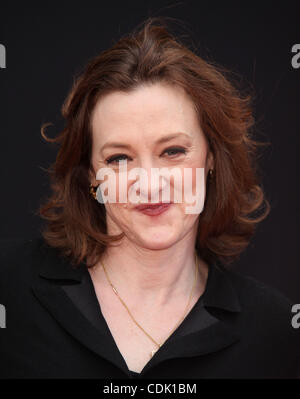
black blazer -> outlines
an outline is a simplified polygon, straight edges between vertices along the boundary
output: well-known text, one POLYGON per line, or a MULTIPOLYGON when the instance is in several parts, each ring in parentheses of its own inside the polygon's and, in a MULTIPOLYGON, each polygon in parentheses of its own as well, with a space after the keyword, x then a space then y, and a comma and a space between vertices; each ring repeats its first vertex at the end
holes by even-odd
POLYGON ((40 236, 35 239, 5 240, 1 242, 0 255, 0 303, 6 308, 6 328, 0 328, 0 378, 135 378, 252 378, 296 378, 300 376, 300 330, 292 327, 292 302, 276 290, 252 278, 231 270, 227 270, 219 263, 211 264, 205 291, 181 324, 149 361, 140 373, 131 373, 115 342, 101 311, 89 273, 83 263, 76 269, 54 249, 47 246, 40 236))

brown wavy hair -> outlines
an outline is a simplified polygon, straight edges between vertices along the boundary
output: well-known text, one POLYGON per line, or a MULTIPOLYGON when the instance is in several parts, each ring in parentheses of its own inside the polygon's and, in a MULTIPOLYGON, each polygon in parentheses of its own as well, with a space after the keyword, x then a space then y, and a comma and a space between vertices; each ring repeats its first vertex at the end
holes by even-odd
POLYGON ((107 246, 123 237, 124 233, 118 236, 107 236, 105 206, 94 200, 89 191, 89 176, 92 169, 91 158, 92 140, 91 115, 97 101, 106 94, 115 91, 130 92, 142 84, 165 82, 182 86, 193 101, 200 124, 214 157, 214 178, 207 181, 207 190, 204 209, 200 217, 196 244, 196 248, 201 258, 207 262, 218 261, 227 265, 233 262, 248 245, 258 223, 266 217, 270 210, 270 205, 264 194, 257 165, 257 146, 266 144, 254 140, 253 94, 249 93, 242 94, 230 71, 211 61, 205 60, 180 41, 169 29, 166 18, 158 17, 150 17, 131 33, 122 37, 109 48, 90 60, 82 72, 77 77, 62 107, 62 114, 65 120, 65 127, 56 138, 49 138, 44 134, 48 124, 41 125, 41 133, 46 141, 60 144, 55 162, 46 170, 50 177, 52 195, 38 208, 38 214, 48 222, 41 231, 45 241, 51 246, 57 248, 76 265, 84 261, 88 267, 94 264, 107 246), (94 263, 87 262, 93 255, 94 263))

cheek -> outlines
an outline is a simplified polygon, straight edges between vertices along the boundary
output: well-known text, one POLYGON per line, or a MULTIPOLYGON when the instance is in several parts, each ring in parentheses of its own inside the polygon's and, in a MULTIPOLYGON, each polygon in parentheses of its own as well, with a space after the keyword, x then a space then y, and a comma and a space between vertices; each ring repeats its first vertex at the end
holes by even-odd
MULTIPOLYGON (((122 175, 120 178, 119 174, 111 170, 110 169, 110 174, 105 176, 104 178, 98 178, 99 186, 101 186, 101 194, 106 207, 108 211, 116 212, 121 210, 120 207, 111 207, 114 205, 119 205, 122 207, 127 201, 127 190, 128 184, 126 179, 122 175)), ((102 168, 102 173, 104 173, 104 168, 102 168)))
POLYGON ((124 221, 128 218, 126 209, 124 208, 124 204, 114 203, 109 203, 105 204, 107 214, 118 224, 124 221))
POLYGON ((203 163, 195 162, 181 169, 182 180, 181 181, 182 188, 182 192, 186 191, 192 193, 194 196, 200 189, 203 190, 205 181, 205 164, 203 163), (198 184, 198 191, 196 191, 197 186, 198 184))
POLYGON ((197 162, 182 171, 183 175, 183 179, 182 192, 184 212, 186 216, 194 220, 203 210, 205 200, 206 190, 206 184, 205 169, 203 165, 197 162))
POLYGON ((109 204, 105 204, 106 212, 106 220, 108 228, 109 234, 119 234, 122 232, 128 233, 128 231, 132 230, 132 219, 129 212, 122 206, 125 204, 109 204))

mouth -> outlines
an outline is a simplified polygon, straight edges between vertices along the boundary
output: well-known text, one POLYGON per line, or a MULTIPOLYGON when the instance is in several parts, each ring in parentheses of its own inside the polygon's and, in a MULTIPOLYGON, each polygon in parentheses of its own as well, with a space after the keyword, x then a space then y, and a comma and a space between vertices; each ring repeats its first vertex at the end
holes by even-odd
POLYGON ((172 203, 171 201, 170 203, 166 203, 148 204, 138 205, 138 206, 134 208, 136 210, 146 215, 151 216, 157 216, 165 212, 171 207, 172 203))

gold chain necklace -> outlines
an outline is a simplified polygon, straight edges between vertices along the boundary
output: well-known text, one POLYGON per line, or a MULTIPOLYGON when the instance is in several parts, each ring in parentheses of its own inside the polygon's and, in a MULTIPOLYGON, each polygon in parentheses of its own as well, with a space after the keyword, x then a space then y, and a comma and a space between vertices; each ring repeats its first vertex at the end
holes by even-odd
MULTIPOLYGON (((106 271, 104 264, 100 262, 104 270, 106 277, 114 292, 128 312, 134 322, 158 347, 158 348, 151 351, 150 356, 151 358, 157 350, 162 346, 162 344, 158 343, 143 329, 139 323, 135 320, 130 311, 125 303, 119 295, 116 289, 111 282, 106 271)), ((190 293, 189 299, 182 318, 179 321, 168 336, 165 341, 169 338, 183 320, 185 318, 187 310, 189 306, 196 283, 198 274, 198 268, 199 264, 197 254, 195 250, 195 276, 194 283, 192 289, 190 293)))

